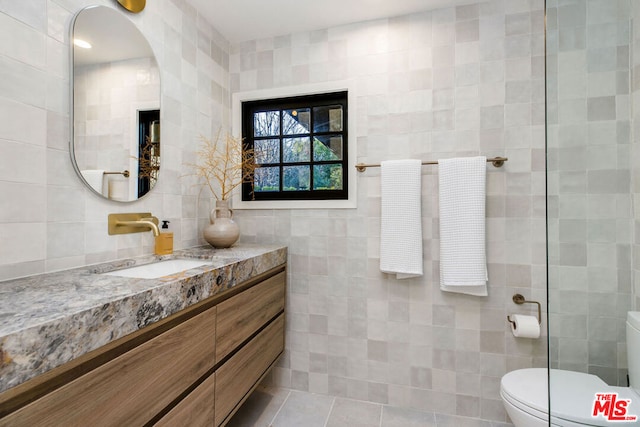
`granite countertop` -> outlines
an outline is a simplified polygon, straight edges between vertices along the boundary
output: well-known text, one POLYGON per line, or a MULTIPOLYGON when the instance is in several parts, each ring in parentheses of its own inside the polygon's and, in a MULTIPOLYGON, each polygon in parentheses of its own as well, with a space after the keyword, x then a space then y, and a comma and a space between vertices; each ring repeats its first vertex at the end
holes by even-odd
POLYGON ((0 392, 8 389, 110 342, 151 324, 191 305, 219 293, 286 262, 287 250, 283 246, 241 245, 227 249, 216 249, 206 246, 176 251, 168 256, 145 256, 0 282, 0 392), (152 279, 129 278, 99 274, 106 272, 149 263, 158 259, 186 258, 207 260, 211 262, 179 274, 152 279))

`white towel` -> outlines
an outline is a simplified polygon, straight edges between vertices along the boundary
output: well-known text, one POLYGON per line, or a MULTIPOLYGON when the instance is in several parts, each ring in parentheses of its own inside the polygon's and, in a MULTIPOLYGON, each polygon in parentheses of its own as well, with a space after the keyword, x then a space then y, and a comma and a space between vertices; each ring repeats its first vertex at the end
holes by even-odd
POLYGON ((104 170, 82 170, 81 173, 86 182, 97 192, 100 194, 105 195, 104 186, 104 170))
POLYGON ((385 161, 381 163, 381 228, 380 251, 380 268, 382 272, 393 274, 399 279, 421 276, 423 272, 422 229, 421 224, 421 160, 398 160, 396 161, 385 161))
POLYGON ((108 182, 108 195, 109 199, 113 200, 122 201, 129 201, 129 193, 128 195, 129 187, 128 189, 129 184, 127 181, 123 180, 110 179, 108 182))
POLYGON ((485 230, 486 157, 473 157, 442 160, 438 161, 439 185, 440 232, 440 290, 479 296, 487 296, 487 272, 485 230))

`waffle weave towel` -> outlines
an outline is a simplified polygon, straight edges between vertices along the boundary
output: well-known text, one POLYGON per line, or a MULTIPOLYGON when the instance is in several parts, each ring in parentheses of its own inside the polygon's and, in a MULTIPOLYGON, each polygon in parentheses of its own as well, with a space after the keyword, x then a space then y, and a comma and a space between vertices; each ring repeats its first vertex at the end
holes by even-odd
POLYGON ((423 260, 421 214, 421 160, 408 159, 381 162, 381 229, 380 252, 380 270, 386 273, 395 274, 398 279, 422 276, 423 272, 423 260))
POLYGON ((485 229, 486 179, 486 157, 471 157, 440 160, 438 168, 439 178, 440 240, 440 290, 479 296, 487 296, 487 273, 485 229))

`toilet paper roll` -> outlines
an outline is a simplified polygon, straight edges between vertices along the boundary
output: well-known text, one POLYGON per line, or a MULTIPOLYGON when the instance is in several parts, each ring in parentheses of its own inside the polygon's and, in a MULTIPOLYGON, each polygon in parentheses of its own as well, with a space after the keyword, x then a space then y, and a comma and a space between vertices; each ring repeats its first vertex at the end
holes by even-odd
POLYGON ((540 334, 540 326, 536 317, 528 315, 522 315, 516 314, 510 316, 511 322, 511 326, 512 332, 515 337, 526 338, 539 338, 540 334))

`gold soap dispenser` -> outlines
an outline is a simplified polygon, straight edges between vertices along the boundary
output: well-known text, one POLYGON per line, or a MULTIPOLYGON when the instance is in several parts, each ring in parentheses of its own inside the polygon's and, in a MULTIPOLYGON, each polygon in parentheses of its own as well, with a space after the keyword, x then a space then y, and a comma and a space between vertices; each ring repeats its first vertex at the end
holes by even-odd
POLYGON ((155 239, 155 255, 167 255, 173 253, 173 232, 169 232, 169 225, 170 221, 164 220, 163 219, 161 229, 159 235, 155 239))

